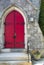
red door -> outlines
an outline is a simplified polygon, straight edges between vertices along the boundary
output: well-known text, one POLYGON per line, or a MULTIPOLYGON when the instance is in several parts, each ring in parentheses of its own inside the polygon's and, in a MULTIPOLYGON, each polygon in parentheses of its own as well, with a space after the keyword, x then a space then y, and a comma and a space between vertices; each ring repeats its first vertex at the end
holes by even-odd
POLYGON ((6 17, 4 25, 4 33, 5 45, 4 43, 5 48, 24 48, 24 18, 23 17, 18 11, 14 10, 15 11, 11 11, 6 17))

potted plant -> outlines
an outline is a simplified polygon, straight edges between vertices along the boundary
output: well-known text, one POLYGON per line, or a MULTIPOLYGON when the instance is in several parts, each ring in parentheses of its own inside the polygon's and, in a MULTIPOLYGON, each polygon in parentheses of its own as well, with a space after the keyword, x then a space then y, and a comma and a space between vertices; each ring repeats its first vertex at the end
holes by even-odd
POLYGON ((39 60, 41 58, 41 54, 38 50, 34 52, 33 55, 33 56, 35 60, 39 60))
POLYGON ((36 49, 31 51, 31 55, 32 59, 37 60, 39 60, 41 58, 41 54, 39 50, 36 49))

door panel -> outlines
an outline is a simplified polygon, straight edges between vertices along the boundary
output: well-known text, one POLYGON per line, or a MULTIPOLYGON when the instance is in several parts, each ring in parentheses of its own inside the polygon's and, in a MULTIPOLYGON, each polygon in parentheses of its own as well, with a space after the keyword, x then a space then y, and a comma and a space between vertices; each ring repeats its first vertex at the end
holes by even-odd
POLYGON ((5 28, 5 47, 8 48, 14 48, 14 37, 13 39, 14 33, 14 11, 13 11, 9 13, 6 18, 5 21, 6 24, 4 30, 5 28))
POLYGON ((20 13, 16 11, 15 13, 16 17, 15 22, 16 20, 16 28, 15 29, 16 33, 16 37, 15 42, 16 42, 15 47, 18 48, 24 48, 24 24, 21 24, 25 22, 24 21, 23 17, 20 13))

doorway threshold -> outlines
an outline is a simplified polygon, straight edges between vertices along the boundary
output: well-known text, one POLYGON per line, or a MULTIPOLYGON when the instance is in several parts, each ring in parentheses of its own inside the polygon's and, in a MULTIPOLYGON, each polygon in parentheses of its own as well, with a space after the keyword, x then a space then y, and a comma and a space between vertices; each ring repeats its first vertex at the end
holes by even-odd
POLYGON ((4 51, 4 53, 7 52, 5 53, 12 52, 26 52, 26 49, 25 48, 21 49, 14 49, 6 48, 8 49, 3 48, 5 49, 1 49, 2 54, 4 51))

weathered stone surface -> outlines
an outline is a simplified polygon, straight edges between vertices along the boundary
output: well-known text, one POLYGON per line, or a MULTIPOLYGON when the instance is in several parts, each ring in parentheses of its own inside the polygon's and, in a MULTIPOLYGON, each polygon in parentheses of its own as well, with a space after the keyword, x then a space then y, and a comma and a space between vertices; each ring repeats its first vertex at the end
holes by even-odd
POLYGON ((8 5, 9 7, 10 1, 10 0, 0 0, 0 11, 4 11, 2 10, 5 9, 8 5))
MULTIPOLYGON (((5 11, 7 7, 13 4, 18 6, 19 7, 20 7, 24 10, 26 14, 28 19, 27 26, 27 34, 28 36, 27 37, 29 41, 30 47, 30 48, 34 49, 32 48, 42 48, 43 46, 42 37, 42 33, 40 29, 39 30, 38 19, 39 13, 40 9, 39 11, 40 6, 40 2, 39 1, 41 0, 34 0, 30 1, 32 2, 32 4, 29 4, 28 0, 0 0, 0 17, 1 17, 4 11, 4 9, 5 11), (31 22, 30 19, 31 15, 34 19, 35 17, 35 21, 31 22), (37 12, 32 6, 34 3, 34 7, 35 6, 38 8, 37 12), (36 22, 37 22, 37 23, 36 24, 36 22), (28 29, 28 27, 29 27, 29 28, 28 29)), ((0 35, 0 39, 1 37, 0 42, 3 46, 2 41, 3 43, 3 36, 0 35)), ((0 19, 0 28, 3 28, 2 27, 1 22, 2 22, 0 19)), ((0 34, 3 34, 3 31, 0 29, 0 34)))
POLYGON ((32 0, 32 2, 38 9, 40 6, 40 4, 41 0, 36 1, 38 0, 32 0))
POLYGON ((28 25, 30 26, 28 29, 28 34, 30 34, 30 37, 28 37, 29 43, 30 47, 29 45, 30 49, 38 49, 36 48, 41 49, 43 48, 43 44, 42 40, 43 38, 42 33, 39 27, 38 23, 34 24, 32 23, 28 25))

